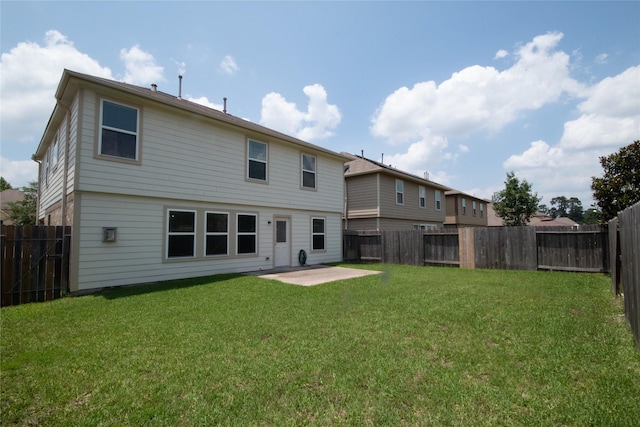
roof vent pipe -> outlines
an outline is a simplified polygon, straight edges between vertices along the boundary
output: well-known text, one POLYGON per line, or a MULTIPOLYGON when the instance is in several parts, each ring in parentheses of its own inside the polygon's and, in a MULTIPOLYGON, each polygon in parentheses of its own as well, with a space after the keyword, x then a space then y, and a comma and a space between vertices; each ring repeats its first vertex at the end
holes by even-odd
POLYGON ((152 92, 157 92, 157 84, 153 83, 152 82, 151 87, 152 92))
POLYGON ((182 80, 183 76, 181 75, 179 75, 179 88, 178 99, 182 99, 181 95, 182 91, 182 80))
POLYGON ((381 158, 381 163, 384 163, 384 153, 382 153, 381 158))
POLYGON ((227 99, 225 96, 223 99, 223 113, 227 113, 227 99))
POLYGON ((426 172, 425 170, 424 174, 424 178, 425 180, 429 180, 429 172, 426 172))

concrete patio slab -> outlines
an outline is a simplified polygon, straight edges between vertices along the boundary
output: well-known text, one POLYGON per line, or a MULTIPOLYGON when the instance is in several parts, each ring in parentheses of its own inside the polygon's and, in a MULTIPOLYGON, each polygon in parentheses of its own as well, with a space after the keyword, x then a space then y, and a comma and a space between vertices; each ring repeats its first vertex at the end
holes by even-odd
POLYGON ((247 274, 267 279, 276 280, 286 283, 304 286, 312 286, 329 282, 382 273, 379 271, 363 270, 359 269, 318 265, 297 267, 251 272, 247 274))

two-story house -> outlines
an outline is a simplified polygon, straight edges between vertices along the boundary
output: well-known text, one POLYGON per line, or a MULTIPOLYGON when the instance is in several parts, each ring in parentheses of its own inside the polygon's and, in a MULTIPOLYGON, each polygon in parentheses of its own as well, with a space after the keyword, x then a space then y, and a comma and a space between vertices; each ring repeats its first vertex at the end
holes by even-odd
POLYGON ((303 250, 308 264, 339 261, 343 258, 341 229, 344 193, 343 163, 348 159, 339 154, 226 113, 200 105, 160 91, 156 85, 146 88, 65 70, 55 95, 57 102, 34 157, 40 166, 38 216, 45 225, 72 225, 70 291, 76 291, 234 272, 243 272, 298 265, 303 250))
POLYGON ((359 156, 341 153, 346 156, 350 156, 351 160, 345 163, 345 184, 346 188, 344 225, 345 229, 356 230, 390 230, 442 228, 445 220, 445 192, 449 188, 429 180, 397 169, 379 162, 359 156))
POLYGON ((455 190, 449 190, 445 192, 446 208, 446 217, 444 225, 447 228, 454 229, 462 227, 484 227, 488 226, 487 201, 483 199, 455 190))

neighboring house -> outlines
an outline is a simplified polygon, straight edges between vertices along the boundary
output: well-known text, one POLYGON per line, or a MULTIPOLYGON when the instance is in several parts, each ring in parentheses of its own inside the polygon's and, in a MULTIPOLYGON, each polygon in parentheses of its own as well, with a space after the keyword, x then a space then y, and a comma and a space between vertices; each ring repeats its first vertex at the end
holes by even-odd
POLYGON ((11 209, 8 204, 21 201, 25 198, 25 194, 21 191, 17 189, 7 189, 0 192, 0 219, 4 225, 12 225, 13 221, 9 218, 11 214, 11 209))
POLYGON ((457 190, 450 190, 445 192, 446 206, 446 218, 444 224, 445 228, 454 229, 464 227, 481 227, 488 226, 487 211, 487 201, 483 199, 463 193, 457 190))
POLYGON ((529 222, 528 225, 539 227, 551 226, 570 227, 578 227, 578 223, 567 217, 560 217, 554 218, 544 214, 540 212, 536 212, 538 213, 532 217, 529 222))
MULTIPOLYGON (((535 215, 531 217, 527 225, 532 226, 550 226, 573 227, 580 225, 569 218, 565 217, 553 218, 543 213, 538 211, 535 215)), ((487 204, 488 222, 488 226, 504 226, 503 221, 501 217, 497 216, 493 208, 492 203, 487 204)))
POLYGON ((345 183, 346 187, 344 227, 350 230, 390 230, 442 228, 445 218, 444 194, 447 187, 363 157, 341 153, 352 158, 345 165, 345 183))
POLYGON ((304 249, 308 264, 340 261, 343 257, 341 228, 344 194, 343 163, 348 159, 339 154, 225 113, 158 91, 156 85, 145 88, 65 70, 55 95, 57 102, 34 158, 39 164, 39 218, 54 225, 72 225, 70 288, 72 292, 114 286, 299 265, 299 252, 304 249))

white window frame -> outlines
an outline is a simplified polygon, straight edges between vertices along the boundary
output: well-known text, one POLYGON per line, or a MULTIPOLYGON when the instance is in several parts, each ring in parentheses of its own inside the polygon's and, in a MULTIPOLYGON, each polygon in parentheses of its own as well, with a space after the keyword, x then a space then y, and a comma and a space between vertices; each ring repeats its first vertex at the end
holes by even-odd
POLYGON ((462 215, 466 215, 466 200, 467 199, 463 198, 461 200, 462 211, 462 215))
POLYGON ((434 224, 422 223, 420 224, 413 224, 413 228, 416 230, 424 230, 422 231, 429 230, 434 230, 438 228, 438 225, 434 224))
POLYGON ((197 223, 197 211, 191 209, 171 208, 167 208, 166 227, 166 241, 165 258, 169 260, 180 259, 191 259, 196 257, 197 223), (193 244, 192 255, 180 256, 169 256, 169 241, 171 236, 185 236, 189 235, 193 236, 193 244), (170 224, 171 212, 186 212, 193 213, 193 232, 174 232, 170 231, 170 224))
POLYGON ((44 178, 45 186, 49 185, 48 184, 50 171, 51 163, 51 149, 50 149, 45 152, 44 159, 44 178))
POLYGON ((327 249, 327 245, 326 232, 327 222, 325 217, 311 217, 311 246, 312 252, 325 252, 327 249), (323 248, 319 249, 315 248, 315 236, 322 236, 323 240, 323 248), (317 220, 322 221, 323 227, 323 232, 316 232, 314 229, 314 222, 317 220))
POLYGON ((59 159, 59 138, 58 133, 56 133, 51 148, 52 151, 51 168, 55 168, 57 166, 59 159))
POLYGON ((229 243, 230 234, 229 230, 230 224, 230 216, 228 212, 212 211, 206 211, 204 216, 205 220, 204 227, 205 234, 204 245, 204 252, 205 257, 214 257, 229 256, 229 243), (226 242, 227 242, 225 254, 207 254, 207 238, 210 236, 227 236, 226 242), (208 214, 222 215, 226 216, 227 220, 227 228, 226 232, 211 232, 207 230, 208 218, 208 214))
POLYGON ((268 182, 269 173, 268 169, 269 151, 269 146, 266 142, 259 141, 252 139, 247 139, 247 155, 246 174, 246 178, 253 181, 260 182, 268 182), (262 178, 250 177, 250 168, 251 162, 256 162, 265 164, 265 174, 264 179, 262 178), (250 149, 251 143, 254 143, 264 145, 265 149, 265 159, 252 158, 250 149))
POLYGON ((396 196, 395 195, 396 201, 396 205, 404 205, 404 181, 396 178, 395 182, 396 196))
POLYGON ((301 188, 306 189, 311 189, 315 190, 317 187, 317 156, 311 154, 301 153, 301 188), (304 177, 305 173, 309 174, 313 174, 313 187, 307 186, 304 185, 304 177), (313 159, 313 170, 305 169, 305 164, 304 160, 305 156, 313 159))
POLYGON ((484 204, 482 203, 480 203, 480 217, 483 218, 484 216, 484 204))
POLYGON ((99 132, 98 155, 110 158, 138 162, 140 157, 140 109, 136 107, 119 102, 103 98, 100 101, 100 117, 99 132), (102 139, 103 129, 109 130, 120 133, 135 136, 135 157, 133 158, 103 153, 102 139), (136 111, 136 131, 133 132, 128 130, 113 127, 103 124, 104 116, 104 106, 105 102, 131 109, 136 111))
POLYGON ((435 207, 437 211, 440 211, 441 209, 441 191, 439 190, 435 190, 435 207))
POLYGON ((247 255, 254 255, 258 254, 258 225, 259 227, 258 219, 258 215, 255 213, 251 213, 238 212, 236 215, 236 255, 244 256, 247 255), (240 248, 239 239, 240 236, 254 236, 255 244, 255 252, 239 252, 240 248), (253 216, 255 224, 255 231, 253 232, 239 231, 239 227, 240 223, 239 218, 241 216, 253 216))
POLYGON ((472 201, 472 212, 474 217, 477 216, 477 205, 476 201, 472 201))
POLYGON ((425 187, 421 185, 420 187, 419 185, 419 207, 422 208, 426 208, 426 191, 425 187))

